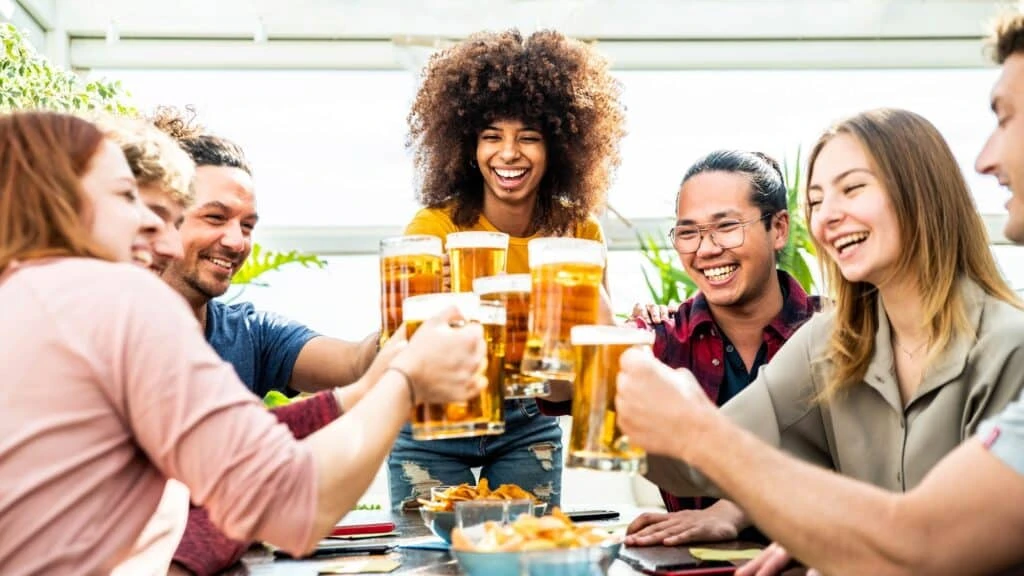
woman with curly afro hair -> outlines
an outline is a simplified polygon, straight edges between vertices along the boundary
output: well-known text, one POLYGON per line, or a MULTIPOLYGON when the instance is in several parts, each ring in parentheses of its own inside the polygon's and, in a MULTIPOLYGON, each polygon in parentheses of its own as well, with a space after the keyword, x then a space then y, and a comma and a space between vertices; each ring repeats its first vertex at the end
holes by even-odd
MULTIPOLYGON (((528 273, 527 243, 536 236, 569 236, 605 242, 603 231, 594 214, 604 203, 612 175, 619 162, 619 143, 625 132, 619 82, 609 73, 607 61, 589 46, 553 31, 539 31, 526 38, 513 30, 495 33, 479 33, 431 57, 409 116, 409 147, 413 150, 421 203, 425 206, 405 229, 406 234, 431 234, 441 238, 458 231, 500 231, 510 235, 506 268, 507 273, 528 273)), ((480 474, 494 486, 513 482, 553 505, 559 504, 562 466, 561 431, 554 417, 542 415, 535 400, 505 400, 506 432, 500 436, 414 442, 407 427, 398 438, 389 460, 391 502, 395 509, 416 507, 418 498, 429 498, 430 486, 475 483, 471 467, 482 467, 480 474)), ((603 314, 610 318, 610 306, 604 293, 603 314)))

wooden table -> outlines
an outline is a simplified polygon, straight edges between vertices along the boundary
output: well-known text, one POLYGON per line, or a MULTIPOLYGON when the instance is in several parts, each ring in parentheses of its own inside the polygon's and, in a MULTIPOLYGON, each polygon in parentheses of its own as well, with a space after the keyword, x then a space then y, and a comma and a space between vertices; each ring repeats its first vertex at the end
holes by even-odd
MULTIPOLYGON (((344 557, 313 560, 275 560, 269 552, 264 550, 251 550, 243 560, 243 564, 225 573, 231 576, 251 575, 256 576, 317 576, 319 567, 338 563, 344 557)), ((425 576, 438 575, 459 575, 463 574, 453 556, 447 551, 435 551, 398 548, 388 556, 400 562, 402 566, 390 574, 417 574, 425 576)), ((431 532, 423 523, 418 513, 394 514, 392 518, 401 537, 397 538, 369 539, 365 542, 387 542, 398 543, 413 538, 431 536, 431 532)), ((644 574, 633 569, 621 560, 616 560, 609 572, 609 576, 634 576, 644 574)), ((802 570, 796 572, 787 572, 787 574, 803 574, 802 570)), ((359 558, 371 558, 371 556, 362 556, 359 558)))

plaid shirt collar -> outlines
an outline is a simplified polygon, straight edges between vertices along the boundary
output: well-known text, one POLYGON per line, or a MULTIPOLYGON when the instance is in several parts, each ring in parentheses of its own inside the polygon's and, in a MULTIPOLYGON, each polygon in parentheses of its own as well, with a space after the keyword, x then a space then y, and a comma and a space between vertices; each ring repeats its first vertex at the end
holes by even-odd
MULTIPOLYGON (((777 274, 784 297, 783 305, 778 315, 766 326, 766 330, 772 330, 779 339, 788 340, 796 330, 813 314, 813 310, 817 308, 817 302, 811 302, 818 299, 808 295, 793 277, 783 270, 776 270, 777 274)), ((693 298, 690 313, 690 321, 684 326, 684 332, 679 335, 683 341, 691 341, 696 334, 711 332, 715 325, 709 303, 702 292, 698 292, 693 298)))

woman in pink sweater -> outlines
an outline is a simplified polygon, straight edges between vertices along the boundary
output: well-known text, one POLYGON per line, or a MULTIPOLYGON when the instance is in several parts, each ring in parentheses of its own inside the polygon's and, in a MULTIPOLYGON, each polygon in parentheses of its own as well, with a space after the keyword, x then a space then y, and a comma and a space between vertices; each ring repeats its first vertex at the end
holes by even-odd
POLYGON ((243 387, 232 369, 208 347, 184 301, 151 274, 127 263, 146 243, 137 241, 147 213, 138 198, 135 181, 119 148, 86 120, 51 113, 18 113, 0 117, 0 403, 0 573, 17 575, 43 573, 107 574, 128 552, 157 504, 167 477, 187 484, 193 500, 206 508, 212 521, 231 538, 266 540, 294 554, 307 553, 354 504, 368 486, 410 410, 413 398, 430 402, 466 400, 483 387, 484 346, 479 326, 450 328, 455 310, 427 323, 389 359, 379 380, 352 411, 300 442, 243 387))

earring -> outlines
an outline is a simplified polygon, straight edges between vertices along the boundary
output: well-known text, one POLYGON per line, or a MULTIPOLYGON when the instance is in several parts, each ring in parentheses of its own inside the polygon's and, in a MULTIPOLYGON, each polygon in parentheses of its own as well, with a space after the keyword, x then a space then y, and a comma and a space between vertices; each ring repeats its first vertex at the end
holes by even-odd
POLYGON ((477 168, 477 164, 474 158, 469 161, 469 163, 472 168, 477 168))

